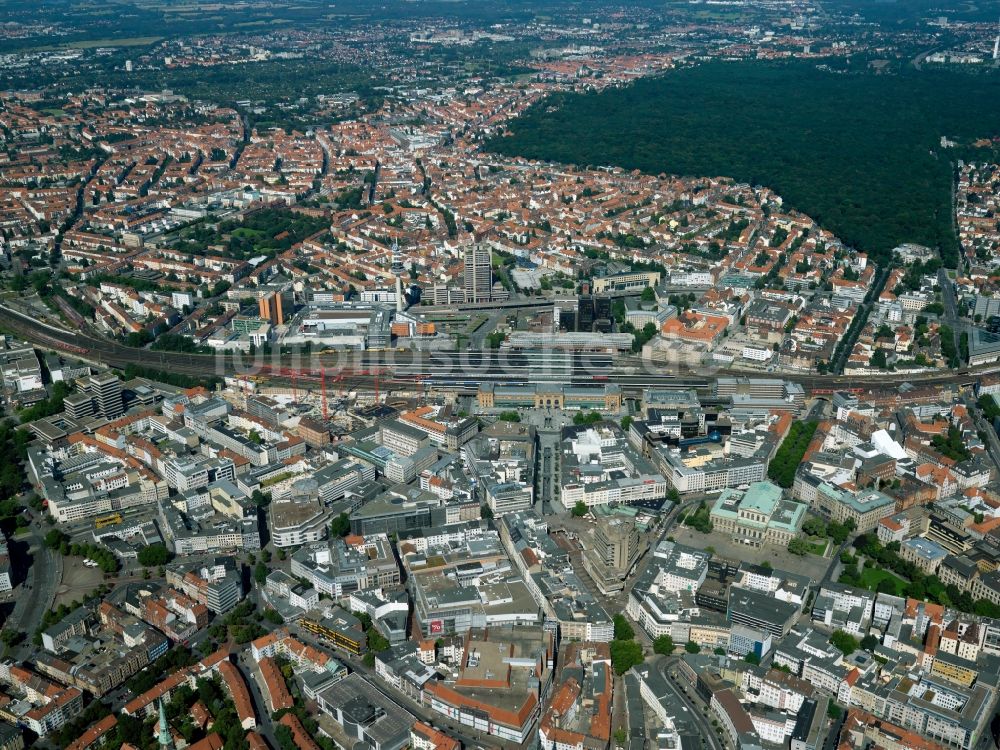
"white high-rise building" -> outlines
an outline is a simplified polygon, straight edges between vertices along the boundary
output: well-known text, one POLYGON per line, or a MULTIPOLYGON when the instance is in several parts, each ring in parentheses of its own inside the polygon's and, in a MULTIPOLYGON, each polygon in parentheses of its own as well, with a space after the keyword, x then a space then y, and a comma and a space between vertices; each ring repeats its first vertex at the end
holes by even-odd
POLYGON ((395 278, 396 311, 399 313, 403 311, 402 276, 405 270, 399 249, 398 242, 394 241, 392 247, 392 259, 391 270, 395 278))
POLYGON ((491 253, 488 245, 477 243, 469 246, 465 249, 464 266, 464 289, 466 302, 487 302, 491 300, 493 280, 491 262, 491 253))

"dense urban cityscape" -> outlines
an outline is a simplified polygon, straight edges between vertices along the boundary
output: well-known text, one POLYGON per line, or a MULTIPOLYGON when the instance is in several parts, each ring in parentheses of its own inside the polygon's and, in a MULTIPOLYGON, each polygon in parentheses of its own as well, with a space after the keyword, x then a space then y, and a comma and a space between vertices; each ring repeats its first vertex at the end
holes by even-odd
POLYGON ((984 750, 1000 747, 1000 28, 1000 5, 749 0, 649 4, 414 2, 360 3, 1 0, 0 29, 0 750, 48 750, 984 750))

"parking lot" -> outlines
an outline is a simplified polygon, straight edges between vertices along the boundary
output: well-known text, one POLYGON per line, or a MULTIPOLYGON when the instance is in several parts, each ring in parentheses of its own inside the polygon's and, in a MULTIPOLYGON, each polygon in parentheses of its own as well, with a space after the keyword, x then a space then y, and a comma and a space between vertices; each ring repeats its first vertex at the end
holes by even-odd
POLYGON ((104 582, 103 573, 99 567, 88 567, 84 565, 83 558, 79 557, 65 557, 62 580, 56 591, 55 606, 80 599, 104 582))

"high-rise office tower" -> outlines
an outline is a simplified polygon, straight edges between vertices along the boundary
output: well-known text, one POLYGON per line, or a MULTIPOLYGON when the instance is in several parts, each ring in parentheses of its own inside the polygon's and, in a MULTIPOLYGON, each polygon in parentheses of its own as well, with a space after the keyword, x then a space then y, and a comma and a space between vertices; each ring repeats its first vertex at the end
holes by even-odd
POLYGON ((272 293, 264 296, 259 299, 259 314, 261 318, 268 321, 273 325, 282 325, 284 320, 283 315, 283 305, 281 293, 272 293))
POLYGON ((634 563, 639 552, 639 533, 634 523, 624 519, 615 519, 605 523, 598 523, 595 528, 594 539, 595 554, 608 567, 621 571, 628 571, 634 563))
POLYGON ((87 387, 94 400, 97 413, 107 419, 116 419, 124 414, 124 406, 121 381, 113 373, 108 372, 90 376, 87 381, 87 387))
POLYGON ((466 248, 464 262, 464 286, 466 302, 487 302, 491 300, 493 280, 491 262, 491 254, 488 245, 477 243, 466 248))
POLYGON ((392 257, 391 270, 395 281, 396 313, 402 312, 404 307, 404 301, 402 287, 402 277, 405 271, 398 243, 394 241, 392 247, 392 257))

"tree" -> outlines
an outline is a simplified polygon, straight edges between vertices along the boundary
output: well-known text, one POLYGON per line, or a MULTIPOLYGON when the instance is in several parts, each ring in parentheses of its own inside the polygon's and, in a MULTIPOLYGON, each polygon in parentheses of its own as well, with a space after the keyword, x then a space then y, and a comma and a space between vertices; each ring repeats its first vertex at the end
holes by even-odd
POLYGON ((588 413, 579 412, 573 416, 573 421, 574 425, 581 426, 590 426, 603 421, 602 415, 595 411, 588 413))
POLYGON ((390 646, 389 641, 373 626, 367 630, 367 643, 369 651, 377 653, 387 650, 390 646))
POLYGON ((640 299, 644 302, 654 302, 656 298, 655 290, 651 287, 647 286, 647 287, 643 289, 640 299))
POLYGON ((143 330, 130 332, 126 337, 125 342, 127 346, 134 348, 138 348, 142 347, 153 340, 153 336, 147 329, 141 329, 143 330))
POLYGON ((871 634, 867 634, 861 639, 860 646, 867 651, 872 652, 878 647, 879 641, 877 637, 871 634))
POLYGON ((793 422, 789 431, 768 467, 768 477, 777 484, 785 488, 791 487, 794 481, 795 472, 800 464, 818 425, 817 421, 793 422))
POLYGON ((806 541, 798 537, 795 537, 788 541, 787 548, 788 552, 800 556, 804 556, 810 552, 810 546, 806 541))
POLYGON ((609 645, 613 667, 616 674, 622 675, 634 666, 640 664, 644 661, 644 656, 642 648, 640 644, 634 640, 613 640, 609 645))
POLYGON ((802 527, 803 532, 811 536, 826 536, 827 532, 826 524, 821 518, 815 517, 810 517, 805 520, 802 527))
POLYGON ((337 537, 346 537, 350 532, 351 527, 350 522, 350 516, 345 512, 343 512, 335 517, 331 523, 330 531, 332 536, 337 537))
POLYGON ((366 632, 372 628, 373 624, 371 617, 367 612, 359 611, 353 611, 352 613, 360 622, 362 630, 366 632))
POLYGON ((485 504, 481 506, 481 518, 489 520, 494 518, 494 513, 492 509, 487 505, 485 504))
POLYGON ((614 640, 632 640, 635 636, 634 630, 626 618, 621 614, 617 614, 613 616, 614 632, 614 640))
POLYGON ((971 453, 965 445, 961 431, 954 425, 950 425, 948 429, 947 437, 937 435, 932 438, 932 445, 940 452, 947 457, 957 461, 962 461, 967 460, 971 457, 971 453))
POLYGON ((46 547, 50 549, 58 549, 65 543, 69 541, 69 537, 61 531, 57 529, 51 529, 45 536, 43 542, 46 547))
POLYGON ((574 506, 571 512, 574 517, 583 517, 590 511, 587 505, 584 501, 580 500, 574 506))
POLYGON ((694 654, 700 653, 701 650, 700 645, 693 641, 688 641, 685 645, 685 650, 687 653, 694 654))
POLYGON ((21 411, 18 415, 21 422, 26 423, 45 417, 54 415, 62 411, 64 398, 70 393, 70 386, 66 383, 61 381, 52 385, 50 398, 35 404, 29 408, 21 411))
POLYGON ((671 637, 665 634, 656 638, 654 642, 654 651, 656 654, 669 655, 673 653, 675 649, 675 645, 671 637))
POLYGON ((889 578, 881 579, 876 586, 876 593, 886 593, 892 595, 897 595, 897 581, 889 578))
POLYGON ((614 738, 617 745, 623 747, 628 739, 628 734, 624 727, 619 726, 614 733, 614 738))
POLYGON ((760 656, 755 652, 751 651, 746 654, 744 658, 744 661, 750 664, 755 665, 759 665, 761 661, 760 656))
POLYGON ((857 651, 860 647, 859 641, 847 632, 837 629, 830 637, 830 643, 836 648, 842 652, 845 656, 857 651))
POLYGON ((236 625, 230 628, 230 636, 235 643, 241 645, 249 642, 263 635, 265 631, 256 623, 248 623, 250 624, 236 625))
POLYGON ((625 432, 629 430, 633 422, 633 417, 627 415, 623 416, 620 422, 621 429, 625 432))
POLYGON ((164 544, 160 543, 154 543, 141 549, 138 554, 138 562, 144 566, 153 567, 166 564, 170 558, 170 553, 164 544))
POLYGON ((268 567, 262 562, 258 562, 254 568, 254 580, 258 585, 263 586, 266 582, 269 572, 268 567))
POLYGON ((827 534, 832 539, 835 544, 840 545, 844 543, 854 529, 855 525, 851 518, 844 522, 831 522, 827 524, 827 534))
MULTIPOLYGON (((276 723, 274 730, 274 736, 282 750, 297 750, 298 746, 291 731, 286 724, 276 723)), ((371 662, 374 664, 374 660, 371 662)))
POLYGON ((693 512, 687 515, 683 520, 684 525, 706 534, 712 532, 713 526, 711 521, 710 512, 706 507, 704 503, 700 503, 697 509, 693 512))
POLYGON ((251 500, 257 507, 262 508, 267 506, 271 501, 271 497, 270 493, 264 493, 259 490, 254 490, 251 496, 251 500))

